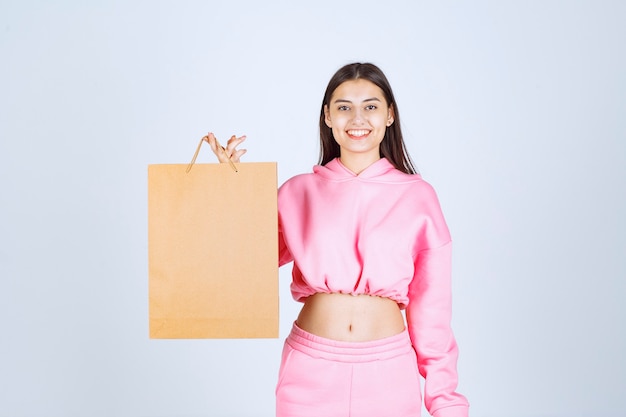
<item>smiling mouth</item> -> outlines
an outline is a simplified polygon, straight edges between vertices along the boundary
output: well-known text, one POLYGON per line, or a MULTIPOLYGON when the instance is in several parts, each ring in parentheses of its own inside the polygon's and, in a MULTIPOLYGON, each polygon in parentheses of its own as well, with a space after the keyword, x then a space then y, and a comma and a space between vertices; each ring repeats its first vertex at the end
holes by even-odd
POLYGON ((358 130, 348 130, 347 133, 350 137, 357 139, 360 139, 365 137, 370 134, 370 130, 360 129, 358 130))

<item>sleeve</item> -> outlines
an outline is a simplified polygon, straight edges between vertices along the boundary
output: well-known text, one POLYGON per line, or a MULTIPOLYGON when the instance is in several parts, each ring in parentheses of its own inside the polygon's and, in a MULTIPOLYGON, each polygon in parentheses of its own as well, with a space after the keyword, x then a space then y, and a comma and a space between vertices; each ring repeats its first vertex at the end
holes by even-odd
POLYGON ((293 257, 289 250, 285 241, 283 230, 283 225, 279 214, 278 225, 278 261, 279 267, 293 261, 293 257))
POLYGON ((456 392, 458 379, 457 366, 458 348, 450 325, 451 317, 451 241, 437 248, 421 250, 416 256, 414 277, 409 287, 409 301, 406 311, 409 335, 417 354, 418 368, 421 375, 425 378, 424 395, 424 402, 429 413, 435 417, 467 417, 469 404, 465 397, 456 392))

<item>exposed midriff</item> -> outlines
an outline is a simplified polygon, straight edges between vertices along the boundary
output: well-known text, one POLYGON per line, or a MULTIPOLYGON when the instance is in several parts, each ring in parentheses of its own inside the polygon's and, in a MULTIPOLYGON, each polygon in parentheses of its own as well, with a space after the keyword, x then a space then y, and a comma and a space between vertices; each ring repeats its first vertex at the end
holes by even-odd
POLYGON ((297 326, 312 334, 334 340, 358 342, 376 340, 395 335, 402 332, 405 328, 404 317, 397 303, 388 298, 366 295, 356 295, 336 293, 317 293, 306 298, 304 305, 297 319, 297 326))

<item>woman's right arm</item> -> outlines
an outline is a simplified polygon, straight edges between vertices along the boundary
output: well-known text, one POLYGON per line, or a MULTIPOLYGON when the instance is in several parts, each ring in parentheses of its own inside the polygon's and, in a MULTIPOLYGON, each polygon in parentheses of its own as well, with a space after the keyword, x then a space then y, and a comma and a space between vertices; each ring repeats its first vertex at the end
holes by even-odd
MULTIPOLYGON (((220 163, 228 163, 230 158, 232 162, 239 163, 241 157, 246 153, 246 149, 236 149, 246 139, 245 135, 238 137, 234 135, 229 139, 225 147, 223 148, 213 133, 208 133, 203 139, 208 142, 212 150, 217 157, 220 163)), ((282 223, 279 215, 278 230, 279 247, 278 250, 278 258, 279 266, 281 266, 292 261, 293 259, 285 242, 282 230, 282 223)))

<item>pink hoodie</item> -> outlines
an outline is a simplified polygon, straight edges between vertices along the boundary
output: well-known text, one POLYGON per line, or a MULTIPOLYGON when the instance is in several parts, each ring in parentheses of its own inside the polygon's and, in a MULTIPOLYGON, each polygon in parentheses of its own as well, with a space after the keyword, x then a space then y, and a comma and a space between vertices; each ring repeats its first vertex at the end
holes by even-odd
POLYGON ((456 365, 458 350, 450 325, 451 315, 451 239, 434 190, 420 175, 409 175, 395 169, 384 157, 356 176, 336 159, 323 166, 315 166, 312 173, 295 176, 281 186, 278 195, 279 221, 279 265, 294 261, 291 289, 294 299, 300 301, 317 292, 330 293, 367 294, 390 298, 406 309, 408 330, 418 358, 418 368, 425 379, 424 400, 428 411, 436 417, 465 417, 468 413, 468 401, 455 391, 457 386, 456 365))

